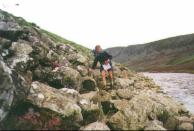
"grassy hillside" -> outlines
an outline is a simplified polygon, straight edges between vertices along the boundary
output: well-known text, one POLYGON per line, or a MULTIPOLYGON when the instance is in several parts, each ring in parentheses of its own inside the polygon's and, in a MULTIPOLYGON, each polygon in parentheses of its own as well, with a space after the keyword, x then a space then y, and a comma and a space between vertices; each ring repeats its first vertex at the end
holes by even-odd
POLYGON ((7 19, 11 17, 15 20, 18 25, 23 28, 28 27, 35 28, 39 28, 41 31, 41 33, 44 33, 49 36, 52 40, 53 41, 57 44, 57 43, 61 43, 68 44, 72 46, 78 50, 80 53, 81 51, 83 55, 91 56, 91 50, 83 46, 73 42, 65 39, 62 37, 48 31, 43 29, 40 29, 40 27, 36 25, 36 24, 32 22, 28 22, 24 19, 21 17, 17 17, 5 11, 1 10, 0 11, 1 13, 2 11, 2 15, 0 12, 0 18, 3 19, 7 19), (2 17, 4 18, 1 18, 2 17))
POLYGON ((194 72, 194 34, 190 34, 188 35, 178 36, 149 43, 140 45, 134 45, 126 47, 116 47, 107 49, 107 51, 113 55, 114 57, 113 59, 117 62, 118 62, 122 63, 126 65, 130 68, 137 71, 149 71, 170 72, 194 72))
POLYGON ((59 43, 65 43, 71 45, 77 49, 79 51, 83 53, 83 55, 91 56, 90 53, 91 55, 91 50, 85 47, 71 41, 65 39, 60 36, 57 35, 48 31, 44 30, 42 30, 42 32, 47 34, 54 42, 59 43))

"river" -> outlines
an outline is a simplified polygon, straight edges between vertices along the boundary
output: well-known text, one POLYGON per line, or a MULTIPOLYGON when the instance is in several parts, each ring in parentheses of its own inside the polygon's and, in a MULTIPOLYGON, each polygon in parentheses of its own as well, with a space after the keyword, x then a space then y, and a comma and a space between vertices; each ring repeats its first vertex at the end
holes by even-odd
POLYGON ((194 113, 194 74, 180 73, 143 73, 144 75, 149 77, 152 78, 157 85, 161 86, 162 90, 167 94, 171 96, 176 100, 184 104, 187 109, 193 113, 194 113))

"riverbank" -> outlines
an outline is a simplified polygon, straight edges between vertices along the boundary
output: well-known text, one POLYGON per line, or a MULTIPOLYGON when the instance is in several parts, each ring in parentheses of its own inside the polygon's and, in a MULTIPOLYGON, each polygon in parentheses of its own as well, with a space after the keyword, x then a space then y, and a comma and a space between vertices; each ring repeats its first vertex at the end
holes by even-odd
POLYGON ((145 72, 147 73, 142 73, 146 76, 153 79, 155 83, 159 85, 163 91, 177 101, 178 101, 184 104, 187 109, 193 113, 194 113, 194 78, 194 74, 184 73, 149 73, 145 72))

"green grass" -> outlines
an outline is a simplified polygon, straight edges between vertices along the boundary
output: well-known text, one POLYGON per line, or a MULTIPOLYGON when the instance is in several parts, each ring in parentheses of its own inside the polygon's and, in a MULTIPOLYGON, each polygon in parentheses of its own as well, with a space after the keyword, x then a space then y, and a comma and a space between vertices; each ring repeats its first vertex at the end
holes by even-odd
POLYGON ((39 27, 34 23, 28 22, 21 17, 17 17, 12 14, 5 11, 2 11, 1 9, 0 18, 3 19, 7 19, 11 17, 12 17, 16 20, 16 24, 17 22, 21 27, 28 26, 32 27, 32 26, 36 27, 34 26, 39 27))
MULTIPOLYGON (((50 37, 56 44, 59 43, 69 44, 70 45, 77 49, 77 51, 81 52, 84 55, 90 57, 91 55, 91 50, 85 47, 75 43, 71 41, 67 40, 63 38, 62 37, 50 32, 43 29, 41 29, 42 33, 44 33, 50 37)), ((9 12, 3 11, 1 10, 0 14, 0 18, 3 19, 5 18, 6 19, 10 17, 13 17, 16 21, 21 27, 30 27, 32 28, 34 27, 41 28, 38 26, 34 23, 28 22, 21 17, 17 17, 12 14, 8 13, 9 12)))
POLYGON ((83 55, 90 56, 91 52, 91 50, 87 48, 73 42, 65 39, 60 36, 57 35, 53 33, 49 32, 45 30, 42 30, 42 32, 48 35, 53 41, 57 43, 61 43, 68 44, 76 48, 78 51, 83 53, 83 55))
POLYGON ((178 65, 186 63, 192 61, 194 61, 194 55, 190 55, 192 56, 182 57, 169 62, 168 64, 171 65, 178 65))

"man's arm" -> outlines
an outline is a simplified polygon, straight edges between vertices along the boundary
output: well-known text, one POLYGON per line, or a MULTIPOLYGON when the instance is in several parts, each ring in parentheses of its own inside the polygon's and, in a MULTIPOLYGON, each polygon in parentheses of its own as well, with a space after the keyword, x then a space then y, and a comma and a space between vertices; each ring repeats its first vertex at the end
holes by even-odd
POLYGON ((92 69, 95 69, 97 65, 98 61, 97 57, 95 57, 92 67, 92 69))

